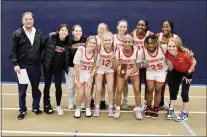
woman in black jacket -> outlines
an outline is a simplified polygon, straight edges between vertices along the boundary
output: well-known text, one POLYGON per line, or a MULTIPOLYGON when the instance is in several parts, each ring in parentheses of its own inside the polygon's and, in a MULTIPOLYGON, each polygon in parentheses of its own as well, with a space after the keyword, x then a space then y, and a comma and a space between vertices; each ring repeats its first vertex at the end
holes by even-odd
POLYGON ((63 115, 64 113, 60 105, 61 104, 62 92, 61 82, 62 82, 63 73, 64 69, 67 74, 68 69, 69 51, 69 46, 68 48, 69 40, 69 29, 67 25, 66 24, 62 24, 58 27, 57 32, 57 33, 53 35, 50 35, 47 42, 42 59, 43 70, 44 74, 44 80, 45 82, 43 103, 44 105, 44 112, 48 114, 52 114, 53 112, 50 101, 50 92, 49 92, 51 84, 52 75, 54 75, 55 86, 56 90, 56 101, 57 105, 56 110, 58 114, 59 115, 63 115))

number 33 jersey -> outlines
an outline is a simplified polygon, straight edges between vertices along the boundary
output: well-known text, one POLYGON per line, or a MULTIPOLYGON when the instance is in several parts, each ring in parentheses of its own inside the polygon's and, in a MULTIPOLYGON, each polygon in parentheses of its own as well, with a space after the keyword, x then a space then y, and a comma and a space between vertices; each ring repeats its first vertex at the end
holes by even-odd
POLYGON ((112 68, 112 60, 114 57, 114 51, 112 50, 108 52, 106 51, 103 45, 100 45, 99 51, 96 64, 97 64, 98 70, 97 69, 98 74, 100 74, 110 72, 114 72, 114 70, 112 68))
POLYGON ((147 69, 148 71, 159 72, 163 71, 164 72, 168 69, 168 65, 167 67, 165 56, 166 50, 165 48, 164 51, 162 47, 164 46, 160 46, 154 53, 150 53, 145 47, 143 50, 144 59, 146 60, 147 64, 147 69))
MULTIPOLYGON (((124 54, 123 47, 119 47, 116 51, 116 59, 119 59, 120 60, 122 64, 127 64, 127 72, 125 73, 129 74, 132 70, 136 68, 136 64, 139 63, 141 63, 142 59, 142 53, 141 51, 143 50, 138 50, 138 48, 134 46, 133 45, 133 49, 131 55, 128 56, 124 54)), ((121 67, 120 69, 120 65, 118 69, 119 69, 120 72, 121 67)))

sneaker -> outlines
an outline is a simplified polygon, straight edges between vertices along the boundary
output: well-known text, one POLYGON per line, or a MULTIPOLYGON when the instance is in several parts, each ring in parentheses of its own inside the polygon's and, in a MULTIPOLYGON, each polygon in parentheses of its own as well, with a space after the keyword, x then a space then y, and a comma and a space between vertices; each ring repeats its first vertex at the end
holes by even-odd
POLYGON ((113 108, 109 108, 108 115, 110 117, 112 117, 114 114, 113 108))
POLYGON ((141 106, 141 111, 145 112, 147 107, 147 106, 146 102, 145 104, 141 106))
POLYGON ((188 113, 187 112, 185 113, 181 111, 181 114, 177 116, 175 120, 178 122, 186 120, 188 120, 188 113))
POLYGON ((98 117, 100 116, 100 112, 99 108, 95 108, 93 116, 98 117))
POLYGON ((18 115, 18 119, 20 120, 24 119, 24 118, 26 114, 26 112, 20 112, 18 115))
POLYGON ((44 100, 43 103, 44 108, 43 106, 43 108, 45 113, 48 114, 52 114, 54 112, 51 106, 50 99, 46 100, 44 100))
POLYGON ((141 112, 141 110, 140 109, 136 109, 135 114, 137 120, 142 120, 143 118, 141 112))
POLYGON ((42 111, 39 109, 32 109, 32 113, 33 112, 37 115, 42 115, 42 111))
POLYGON ((87 117, 91 117, 92 115, 91 109, 90 108, 86 108, 86 111, 85 116, 87 117))
POLYGON ((100 109, 102 110, 106 110, 106 105, 105 101, 101 101, 100 104, 100 109))
POLYGON ((80 118, 81 116, 81 110, 80 109, 76 109, 74 116, 74 118, 80 118))
POLYGON ((150 118, 151 117, 152 109, 151 107, 147 107, 144 115, 145 115, 146 118, 150 118))
POLYGON ((151 118, 156 120, 158 117, 159 116, 158 111, 158 106, 157 108, 153 108, 151 112, 151 118))
POLYGON ((51 104, 47 104, 49 105, 45 105, 44 108, 44 112, 47 114, 52 114, 54 112, 51 106, 51 104))
POLYGON ((120 115, 120 109, 118 110, 117 108, 113 116, 114 119, 119 119, 120 115))
POLYGON ((62 106, 57 106, 56 109, 58 115, 63 115, 64 113, 61 107, 62 106))
POLYGON ((122 103, 121 108, 123 110, 127 110, 128 109, 128 105, 126 101, 123 101, 123 105, 122 103))
POLYGON ((167 113, 166 118, 167 120, 171 120, 173 117, 174 113, 174 109, 170 110, 170 108, 167 113))

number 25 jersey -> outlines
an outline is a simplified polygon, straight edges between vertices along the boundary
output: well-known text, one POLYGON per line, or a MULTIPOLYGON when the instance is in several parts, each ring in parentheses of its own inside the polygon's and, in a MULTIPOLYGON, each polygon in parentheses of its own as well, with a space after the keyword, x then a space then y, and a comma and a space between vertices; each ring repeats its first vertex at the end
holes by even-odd
POLYGON ((143 50, 144 59, 146 60, 147 64, 147 70, 150 71, 160 72, 161 71, 166 71, 168 68, 167 63, 166 65, 165 54, 162 48, 163 47, 158 47, 158 49, 156 50, 154 55, 151 55, 154 53, 150 53, 145 47, 143 50))

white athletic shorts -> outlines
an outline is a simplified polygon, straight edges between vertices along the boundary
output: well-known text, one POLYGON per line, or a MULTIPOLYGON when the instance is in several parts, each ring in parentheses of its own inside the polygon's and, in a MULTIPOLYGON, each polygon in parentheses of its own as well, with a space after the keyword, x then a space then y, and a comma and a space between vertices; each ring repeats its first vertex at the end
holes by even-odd
POLYGON ((106 74, 113 73, 115 71, 112 69, 105 70, 103 69, 98 69, 96 72, 96 74, 106 74))
POLYGON ((164 83, 166 79, 167 71, 163 71, 159 72, 149 71, 147 69, 146 74, 146 80, 149 81, 154 81, 162 83, 164 83))

